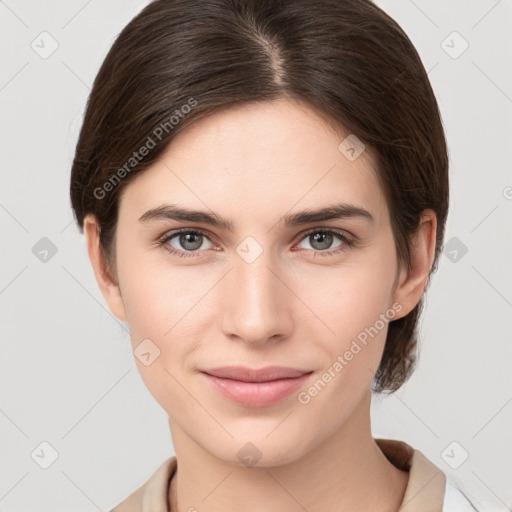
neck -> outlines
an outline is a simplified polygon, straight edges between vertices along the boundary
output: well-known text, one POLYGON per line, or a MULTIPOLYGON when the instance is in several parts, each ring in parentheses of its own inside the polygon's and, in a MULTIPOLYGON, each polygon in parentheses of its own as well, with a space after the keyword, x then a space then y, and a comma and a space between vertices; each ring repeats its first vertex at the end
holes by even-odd
POLYGON ((352 510, 364 510, 368 512, 391 512, 399 509, 408 481, 408 473, 400 470, 389 462, 372 437, 370 425, 370 393, 368 393, 350 417, 340 429, 298 458, 292 458, 283 464, 261 467, 257 465, 250 467, 235 465, 211 454, 196 443, 176 424, 169 419, 170 428, 178 464, 169 489, 169 500, 172 512, 182 512, 200 510, 205 512, 260 511, 306 510, 310 512, 326 512, 352 510))

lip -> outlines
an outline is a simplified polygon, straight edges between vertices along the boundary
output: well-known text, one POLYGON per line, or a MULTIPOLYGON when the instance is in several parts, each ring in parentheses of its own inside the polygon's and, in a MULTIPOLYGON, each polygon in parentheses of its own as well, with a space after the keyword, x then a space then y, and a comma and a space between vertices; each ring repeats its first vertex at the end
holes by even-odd
POLYGON ((225 379, 229 379, 246 382, 265 382, 280 379, 296 378, 312 371, 280 366, 270 366, 259 369, 253 369, 241 366, 224 366, 226 367, 210 368, 212 369, 203 370, 203 372, 213 376, 225 379))
POLYGON ((255 370, 243 367, 225 367, 206 370, 201 372, 216 391, 220 392, 223 396, 241 405, 252 407, 259 407, 268 406, 281 400, 300 387, 309 379, 313 371, 273 366, 255 370))

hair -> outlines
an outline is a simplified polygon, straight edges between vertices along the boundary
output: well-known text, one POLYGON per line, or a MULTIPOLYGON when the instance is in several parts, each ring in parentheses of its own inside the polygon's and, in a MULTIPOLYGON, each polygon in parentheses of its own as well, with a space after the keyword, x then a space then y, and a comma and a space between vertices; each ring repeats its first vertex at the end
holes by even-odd
MULTIPOLYGON (((115 259, 115 237, 121 193, 135 177, 157 161, 176 134, 197 121, 221 110, 240 105, 286 98, 297 100, 310 106, 333 126, 355 135, 369 150, 390 211, 390 218, 399 264, 411 266, 411 235, 417 232, 422 210, 433 209, 437 219, 435 258, 426 282, 428 286, 442 247, 449 200, 448 155, 440 112, 426 72, 412 43, 397 23, 369 0, 205 0, 199 3, 189 0, 155 0, 144 8, 121 32, 107 54, 96 77, 88 100, 71 170, 70 196, 77 223, 82 233, 85 214, 94 214, 99 227, 101 249, 107 273, 117 282, 115 259)), ((383 354, 372 384, 372 392, 394 392, 410 377, 416 365, 417 325, 423 305, 423 297, 406 316, 390 322, 383 354)))

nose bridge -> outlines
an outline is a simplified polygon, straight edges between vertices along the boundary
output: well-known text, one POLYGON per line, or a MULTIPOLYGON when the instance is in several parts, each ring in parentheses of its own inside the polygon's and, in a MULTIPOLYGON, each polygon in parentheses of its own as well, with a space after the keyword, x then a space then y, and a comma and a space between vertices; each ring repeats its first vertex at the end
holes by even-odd
POLYGON ((229 280, 229 306, 224 327, 226 334, 237 336, 251 342, 263 342, 271 337, 284 334, 290 325, 287 310, 289 302, 284 295, 289 292, 277 276, 271 249, 264 250, 256 245, 253 241, 249 240, 241 244, 237 249, 238 256, 234 260, 234 268, 229 280))

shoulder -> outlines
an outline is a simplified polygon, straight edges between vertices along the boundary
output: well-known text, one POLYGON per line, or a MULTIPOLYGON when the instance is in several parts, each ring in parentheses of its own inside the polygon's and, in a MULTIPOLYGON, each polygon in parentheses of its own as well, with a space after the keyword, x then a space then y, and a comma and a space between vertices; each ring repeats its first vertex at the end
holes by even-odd
POLYGON ((377 438, 376 442, 391 463, 400 469, 409 472, 409 478, 403 499, 402 508, 410 507, 406 510, 417 510, 433 512, 476 512, 489 509, 481 507, 481 503, 472 497, 468 497, 464 491, 464 486, 460 486, 457 482, 450 478, 438 467, 420 451, 402 441, 377 438), (475 507, 474 503, 478 503, 479 508, 475 507))
POLYGON ((121 502, 113 508, 108 512, 169 512, 168 503, 167 499, 169 483, 177 467, 177 460, 175 455, 163 461, 160 465, 147 481, 121 502))

